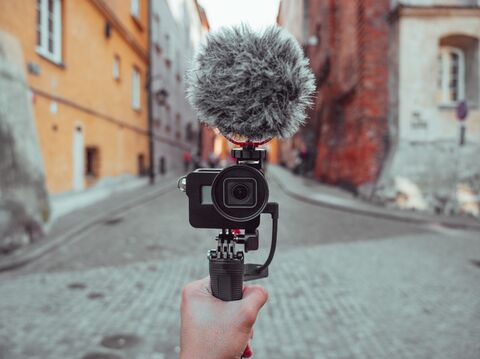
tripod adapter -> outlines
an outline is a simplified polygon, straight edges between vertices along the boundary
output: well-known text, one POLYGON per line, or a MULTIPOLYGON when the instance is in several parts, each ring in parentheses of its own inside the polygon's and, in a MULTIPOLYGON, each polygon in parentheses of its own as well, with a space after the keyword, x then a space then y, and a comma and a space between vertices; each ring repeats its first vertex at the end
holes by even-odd
POLYGON ((235 244, 243 244, 245 252, 258 249, 259 234, 257 229, 254 233, 235 234, 236 230, 224 230, 216 237, 217 243, 217 249, 209 251, 208 257, 209 261, 209 268, 212 294, 219 299, 226 301, 238 300, 242 298, 243 288, 243 282, 268 277, 268 267, 272 260, 276 249, 276 245, 278 228, 278 217, 279 207, 277 203, 273 202, 269 202, 262 213, 270 214, 272 219, 272 236, 269 255, 264 264, 244 264, 244 253, 241 251, 235 251, 235 244))
POLYGON ((216 297, 225 301, 238 300, 242 298, 243 288, 243 282, 251 280, 263 278, 268 276, 268 267, 272 260, 275 252, 277 239, 279 208, 278 204, 274 202, 268 202, 269 190, 263 171, 263 166, 267 156, 266 150, 256 148, 255 144, 247 143, 241 148, 234 148, 231 153, 238 163, 224 169, 210 168, 197 169, 178 180, 178 187, 181 191, 185 192, 189 199, 189 223, 196 228, 210 228, 221 229, 221 233, 216 237, 217 245, 215 249, 210 250, 208 254, 212 293, 216 297), (264 264, 244 264, 244 254, 259 248, 259 235, 258 230, 261 214, 270 214, 272 221, 272 237, 269 255, 264 264), (244 251, 236 250, 236 245, 244 245, 244 251))
MULTIPOLYGON (((208 257, 209 261, 209 268, 212 294, 219 299, 226 301, 238 300, 242 298, 243 288, 243 282, 268 277, 268 267, 272 260, 275 252, 277 239, 279 207, 277 203, 273 202, 268 202, 260 213, 270 214, 272 219, 272 237, 269 256, 264 264, 244 264, 244 252, 240 251, 236 251, 235 246, 239 244, 243 244, 245 253, 252 250, 257 250, 259 246, 259 234, 257 229, 245 229, 243 233, 239 230, 231 229, 223 229, 221 234, 216 237, 217 243, 217 248, 209 251, 208 257)), ((238 165, 246 165, 261 171, 266 157, 266 151, 263 149, 258 149, 250 145, 240 148, 236 148, 232 149, 231 154, 236 160, 238 165)))

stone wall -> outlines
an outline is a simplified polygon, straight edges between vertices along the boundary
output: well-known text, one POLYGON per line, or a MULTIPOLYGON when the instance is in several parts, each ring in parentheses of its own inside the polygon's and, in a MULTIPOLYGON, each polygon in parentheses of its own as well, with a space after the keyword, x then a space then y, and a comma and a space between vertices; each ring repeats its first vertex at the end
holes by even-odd
MULTIPOLYGON (((480 162, 477 157, 480 152, 480 115, 478 94, 474 94, 473 98, 468 98, 469 114, 464 124, 466 130, 465 145, 459 147, 460 131, 459 122, 456 117, 454 104, 444 104, 438 94, 438 59, 439 47, 443 39, 449 36, 460 34, 464 37, 478 41, 480 32, 480 19, 478 10, 433 8, 429 9, 409 9, 403 8, 392 22, 390 36, 391 51, 389 60, 390 84, 389 95, 390 99, 389 118, 390 137, 392 141, 391 151, 380 180, 377 184, 376 195, 383 200, 395 200, 399 195, 399 188, 394 184, 399 178, 407 180, 419 189, 429 210, 444 212, 459 212, 461 208, 460 197, 456 188, 466 186, 476 200, 477 209, 480 202, 480 162), (424 16, 428 10, 429 17, 424 16)), ((480 64, 478 57, 474 58, 472 76, 466 77, 466 84, 480 86, 478 71, 480 64)))
POLYGON ((0 254, 11 251, 21 246, 41 238, 43 234, 43 225, 48 220, 49 212, 48 197, 45 189, 43 165, 38 142, 29 93, 23 70, 24 63, 22 53, 18 41, 10 35, 0 31, 0 254))

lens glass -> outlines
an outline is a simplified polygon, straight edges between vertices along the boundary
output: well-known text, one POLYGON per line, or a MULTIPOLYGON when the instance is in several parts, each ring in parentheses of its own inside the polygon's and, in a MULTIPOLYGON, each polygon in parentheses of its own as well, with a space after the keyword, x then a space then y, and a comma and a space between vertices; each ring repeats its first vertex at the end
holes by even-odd
POLYGON ((253 178, 238 177, 240 178, 231 177, 225 179, 224 184, 224 206, 231 208, 250 208, 256 206, 256 201, 257 195, 256 193, 257 189, 256 180, 253 178))
POLYGON ((232 190, 232 193, 235 198, 239 200, 244 200, 248 195, 248 187, 243 184, 238 184, 234 186, 232 190))

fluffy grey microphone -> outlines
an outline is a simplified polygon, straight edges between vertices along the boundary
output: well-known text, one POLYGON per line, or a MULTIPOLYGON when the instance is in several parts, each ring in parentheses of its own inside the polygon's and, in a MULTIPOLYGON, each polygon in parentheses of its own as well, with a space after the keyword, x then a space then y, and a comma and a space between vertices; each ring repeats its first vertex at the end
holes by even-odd
POLYGON ((187 97, 196 111, 200 121, 217 128, 227 137, 240 136, 252 141, 257 141, 275 137, 285 138, 292 136, 305 121, 307 107, 312 104, 312 95, 315 89, 314 76, 300 46, 290 33, 280 27, 272 26, 261 32, 255 32, 246 25, 236 27, 222 28, 208 35, 205 43, 199 50, 187 75, 187 97))

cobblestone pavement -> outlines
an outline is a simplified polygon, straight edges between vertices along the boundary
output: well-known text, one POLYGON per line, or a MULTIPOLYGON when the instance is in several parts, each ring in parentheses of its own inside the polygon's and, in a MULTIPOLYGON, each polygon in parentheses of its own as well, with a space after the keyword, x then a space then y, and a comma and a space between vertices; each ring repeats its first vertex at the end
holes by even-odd
MULTIPOLYGON (((319 208, 286 198, 273 186, 273 196, 281 202, 280 245, 268 279, 260 281, 269 290, 270 298, 257 321, 253 346, 258 358, 480 358, 480 240, 479 233, 413 226, 319 208)), ((170 192, 159 199, 85 232, 82 236, 20 271, 0 275, 0 358, 91 359, 99 358, 150 359, 173 358, 178 357, 179 303, 181 288, 186 282, 208 275, 204 249, 211 247, 213 231, 193 231, 185 222, 185 198, 170 192)), ((264 248, 249 259, 260 260, 267 254, 264 248)))
MULTIPOLYGON (((177 190, 172 190, 155 200, 112 217, 99 226, 92 227, 80 236, 28 266, 17 271, 12 275, 20 275, 42 271, 82 270, 100 266, 116 266, 138 261, 171 259, 185 256, 196 255, 204 259, 207 251, 215 245, 214 238, 217 232, 213 230, 196 230, 188 225, 187 212, 187 197, 177 190)), ((432 229, 412 224, 408 224, 324 208, 293 199, 284 194, 275 183, 271 181, 270 186, 271 191, 270 200, 280 202, 279 248, 317 245, 321 243, 334 243, 373 239, 381 239, 400 235, 429 233, 432 229)), ((270 238, 270 225, 267 215, 261 224, 261 246, 268 246, 270 238)), ((254 253, 248 253, 249 257, 258 258, 254 253)))

